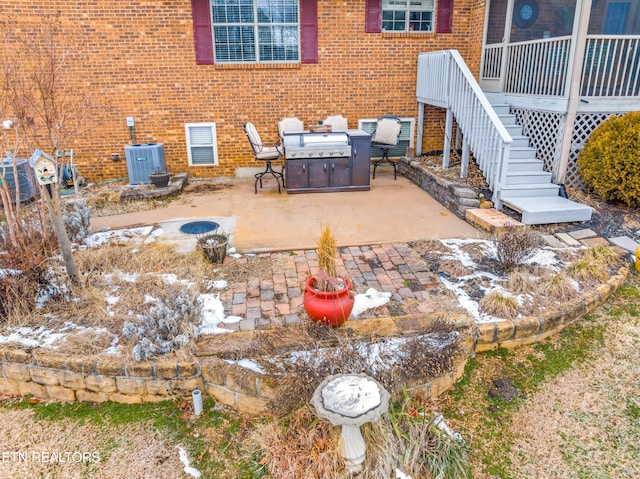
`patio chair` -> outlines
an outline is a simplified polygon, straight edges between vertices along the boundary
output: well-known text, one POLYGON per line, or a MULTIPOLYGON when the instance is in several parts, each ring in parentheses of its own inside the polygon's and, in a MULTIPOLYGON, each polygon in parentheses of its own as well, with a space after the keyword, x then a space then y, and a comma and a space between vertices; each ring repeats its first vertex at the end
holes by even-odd
POLYGON ((275 171, 272 166, 272 161, 280 159, 283 155, 280 146, 276 145, 272 147, 265 147, 256 128, 252 123, 249 122, 243 125, 243 129, 251 145, 256 160, 266 162, 265 171, 255 174, 254 194, 257 194, 257 186, 259 182, 262 189, 262 180, 265 175, 270 174, 276 179, 278 187, 278 192, 281 193, 280 178, 285 186, 285 181, 283 173, 275 171))
POLYGON ((339 114, 340 115, 334 115, 328 116, 324 121, 323 119, 323 124, 327 125, 331 125, 333 131, 344 131, 348 130, 348 119, 339 114))
POLYGON ((298 131, 304 131, 304 123, 296 117, 286 117, 281 120, 278 124, 278 130, 280 138, 282 139, 285 132, 298 131))
POLYGON ((397 116, 391 115, 387 115, 380 117, 377 121, 376 128, 372 136, 371 146, 380 148, 383 154, 382 158, 374 162, 373 167, 373 179, 375 179, 376 168, 381 164, 388 163, 393 166, 394 174, 394 180, 397 179, 397 161, 393 161, 389 159, 388 153, 391 148, 397 146, 399 142, 401 127, 401 120, 397 116))

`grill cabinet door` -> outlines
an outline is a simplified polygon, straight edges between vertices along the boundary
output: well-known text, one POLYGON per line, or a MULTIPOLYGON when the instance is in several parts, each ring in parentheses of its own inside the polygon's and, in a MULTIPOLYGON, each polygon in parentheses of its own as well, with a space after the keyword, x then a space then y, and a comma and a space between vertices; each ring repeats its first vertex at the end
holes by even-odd
POLYGON ((330 171, 330 186, 337 187, 347 186, 351 185, 350 164, 350 158, 333 158, 328 160, 330 171))
POLYGON ((308 188, 309 184, 308 177, 308 160, 287 160, 285 169, 286 175, 286 181, 287 189, 291 189, 308 188))
POLYGON ((330 159, 313 159, 308 161, 309 169, 308 186, 311 188, 324 188, 330 185, 329 179, 330 171, 330 159))

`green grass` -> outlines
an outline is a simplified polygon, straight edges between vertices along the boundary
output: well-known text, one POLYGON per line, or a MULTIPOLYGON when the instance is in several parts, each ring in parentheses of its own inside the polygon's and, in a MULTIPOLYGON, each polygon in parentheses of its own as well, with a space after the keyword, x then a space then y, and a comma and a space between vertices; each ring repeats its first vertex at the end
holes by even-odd
MULTIPOLYGON (((102 426, 141 423, 148 423, 160 432, 163 437, 176 444, 183 444, 192 459, 191 465, 201 471, 204 477, 220 477, 229 467, 228 463, 224 460, 232 448, 238 448, 238 443, 234 440, 241 432, 244 423, 241 418, 226 414, 214 409, 215 403, 211 400, 205 400, 202 413, 198 418, 190 414, 185 419, 179 403, 168 401, 158 403, 138 404, 124 404, 112 402, 97 404, 79 402, 75 403, 32 403, 28 401, 11 400, 6 406, 28 409, 33 409, 35 420, 50 421, 71 420, 79 425, 90 424, 102 426), (203 433, 204 428, 216 428, 221 439, 218 443, 212 444, 203 433), (211 446, 215 446, 215 452, 211 453, 211 446)), ((251 458, 234 464, 235 473, 233 477, 251 479, 263 477, 262 466, 258 463, 261 458, 251 458)), ((104 444, 104 454, 108 455, 110 451, 118 447, 118 443, 104 444)))
MULTIPOLYGON (((522 350, 513 351, 500 349, 479 354, 468 362, 463 377, 448 394, 450 398, 444 410, 446 416, 464 423, 467 417, 476 416, 479 424, 466 435, 475 435, 474 441, 478 444, 472 446, 483 465, 484 472, 505 479, 518 479, 510 473, 509 445, 511 439, 505 425, 509 423, 511 416, 520 408, 524 401, 519 399, 509 401, 487 397, 491 379, 506 377, 526 396, 531 396, 550 380, 593 357, 593 352, 604 344, 608 321, 615 321, 626 315, 639 317, 640 293, 638 287, 638 274, 631 273, 628 281, 617 290, 613 298, 595 312, 582 318, 578 324, 564 330, 550 339, 522 350), (477 379, 482 375, 482 369, 497 361, 499 365, 497 375, 490 378, 477 379), (493 447, 482 448, 483 444, 500 444, 499 448, 493 447), (471 398, 483 398, 482 403, 471 398)), ((640 418, 640 404, 628 399, 624 415, 632 420, 640 418)), ((590 477, 583 471, 576 471, 579 477, 590 477)), ((580 455, 581 451, 577 448, 570 453, 580 455)))

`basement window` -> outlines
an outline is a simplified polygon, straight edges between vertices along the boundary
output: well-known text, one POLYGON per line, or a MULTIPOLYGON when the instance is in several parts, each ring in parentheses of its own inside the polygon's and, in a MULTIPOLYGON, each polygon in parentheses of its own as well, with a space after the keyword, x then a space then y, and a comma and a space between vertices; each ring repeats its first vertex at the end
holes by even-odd
POLYGON ((218 164, 217 142, 216 135, 216 127, 215 123, 190 123, 185 125, 186 140, 189 166, 214 166, 218 164))

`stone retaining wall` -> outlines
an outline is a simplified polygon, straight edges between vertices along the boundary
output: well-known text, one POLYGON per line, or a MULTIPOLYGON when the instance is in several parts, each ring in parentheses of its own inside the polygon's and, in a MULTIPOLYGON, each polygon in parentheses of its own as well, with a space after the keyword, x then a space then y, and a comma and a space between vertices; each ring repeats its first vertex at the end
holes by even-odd
MULTIPOLYGON (((259 373, 227 362, 216 356, 199 358, 195 361, 179 361, 161 358, 155 361, 136 363, 119 358, 96 358, 89 356, 70 356, 44 349, 29 350, 5 347, 0 349, 0 393, 15 396, 33 396, 41 399, 62 402, 74 401, 135 403, 154 402, 178 398, 189 398, 193 389, 200 389, 216 400, 242 413, 261 415, 270 413, 270 403, 276 396, 277 377, 259 373)), ((427 400, 437 396, 451 387, 462 375, 468 358, 472 353, 494 349, 499 347, 510 348, 539 341, 571 324, 600 305, 625 281, 628 270, 622 267, 607 283, 558 309, 540 315, 477 325, 476 331, 469 335, 463 346, 464 354, 455 360, 449 371, 437 378, 417 378, 406 385, 407 393, 427 400)), ((349 321, 345 324, 356 337, 371 337, 397 331, 415 334, 418 329, 433 320, 433 316, 423 315, 419 317, 382 318, 358 321, 349 321)))
POLYGON ((194 389, 202 389, 203 385, 202 375, 199 366, 193 362, 180 362, 165 359, 138 363, 132 363, 121 358, 95 358, 91 356, 67 356, 48 349, 27 350, 11 348, 0 348, 1 375, 0 380, 0 393, 9 395, 22 396, 30 395, 42 399, 63 402, 75 401, 100 402, 111 401, 127 403, 155 402, 190 395, 194 389))
POLYGON ((465 213, 468 208, 479 208, 480 202, 475 191, 465 186, 440 177, 431 172, 422 162, 408 157, 401 157, 398 166, 400 173, 407 178, 426 191, 438 201, 459 217, 465 220, 465 213))
POLYGON ((541 341, 547 337, 560 331, 603 304, 611 294, 615 292, 619 286, 623 284, 628 274, 628 269, 623 267, 605 283, 598 286, 595 290, 588 292, 573 300, 567 302, 564 306, 550 310, 536 316, 531 316, 498 322, 478 324, 478 338, 474 351, 479 352, 501 348, 512 348, 541 341))

